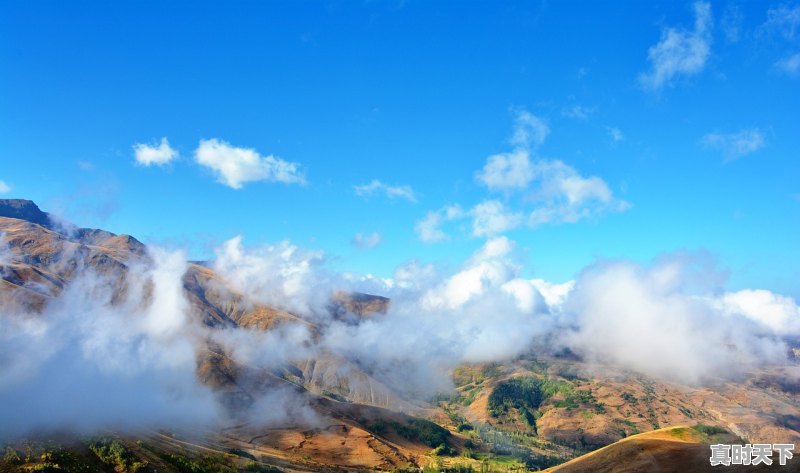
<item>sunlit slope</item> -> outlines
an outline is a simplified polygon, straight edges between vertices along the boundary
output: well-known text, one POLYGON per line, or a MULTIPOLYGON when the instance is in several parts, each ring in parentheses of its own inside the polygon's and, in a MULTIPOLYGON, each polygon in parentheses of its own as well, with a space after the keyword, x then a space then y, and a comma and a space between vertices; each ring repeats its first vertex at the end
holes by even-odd
POLYGON ((605 473, 647 473, 652 472, 675 473, 687 473, 717 471, 744 472, 780 471, 795 472, 800 468, 800 461, 791 461, 781 469, 777 465, 777 452, 774 456, 774 465, 770 467, 764 465, 752 466, 737 465, 712 467, 709 460, 711 443, 739 443, 743 442, 734 435, 719 432, 715 433, 715 429, 695 428, 682 426, 660 429, 645 433, 634 435, 545 471, 556 473, 577 473, 582 472, 605 473))

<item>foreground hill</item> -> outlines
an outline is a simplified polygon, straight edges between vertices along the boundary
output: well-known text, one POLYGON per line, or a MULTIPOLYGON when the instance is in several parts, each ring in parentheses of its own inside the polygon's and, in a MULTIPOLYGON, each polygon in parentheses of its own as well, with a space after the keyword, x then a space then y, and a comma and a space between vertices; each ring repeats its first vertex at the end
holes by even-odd
POLYGON ((753 466, 736 465, 711 467, 709 459, 710 455, 709 445, 713 443, 741 444, 742 440, 735 436, 707 428, 670 427, 646 433, 635 435, 547 470, 552 473, 579 473, 583 472, 604 473, 645 473, 652 472, 675 473, 695 473, 716 471, 737 472, 800 471, 800 459, 794 458, 782 467, 778 465, 777 454, 774 455, 772 466, 763 465, 753 466))

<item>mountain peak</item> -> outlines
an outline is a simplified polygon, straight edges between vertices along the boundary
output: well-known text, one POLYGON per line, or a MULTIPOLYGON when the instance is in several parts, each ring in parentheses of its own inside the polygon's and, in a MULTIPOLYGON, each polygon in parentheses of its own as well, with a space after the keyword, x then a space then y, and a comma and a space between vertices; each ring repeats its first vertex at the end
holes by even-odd
POLYGON ((51 226, 51 221, 47 213, 43 212, 33 201, 24 199, 0 199, 0 217, 14 218, 24 220, 47 227, 51 226))

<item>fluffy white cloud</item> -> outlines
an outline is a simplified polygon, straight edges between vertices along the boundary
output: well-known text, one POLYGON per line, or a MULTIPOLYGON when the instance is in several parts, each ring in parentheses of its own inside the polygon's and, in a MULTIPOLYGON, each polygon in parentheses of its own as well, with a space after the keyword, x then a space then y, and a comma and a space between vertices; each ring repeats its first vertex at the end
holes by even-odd
POLYGON ((716 133, 710 133, 705 135, 701 141, 705 146, 721 150, 727 160, 734 160, 757 151, 765 146, 766 142, 764 134, 757 128, 742 130, 738 132, 726 134, 716 133))
POLYGON ((460 271, 426 292, 422 302, 423 307, 427 310, 435 310, 439 308, 455 309, 462 306, 472 298, 482 295, 491 288, 497 287, 513 278, 519 268, 510 256, 514 246, 513 242, 505 237, 498 237, 487 241, 466 263, 460 271))
POLYGON ((213 139, 208 140, 201 140, 198 147, 195 151, 195 159, 197 163, 210 169, 217 175, 218 182, 234 189, 241 189, 246 182, 263 181, 279 182, 289 184, 305 184, 306 180, 300 169, 300 164, 293 162, 289 162, 272 155, 262 156, 255 149, 235 147, 224 141, 213 139))
POLYGON ((620 212, 628 209, 631 205, 626 201, 615 198, 612 192, 604 180, 596 176, 586 177, 581 176, 574 168, 558 160, 541 162, 537 164, 538 187, 533 190, 531 198, 538 204, 530 213, 528 224, 534 226, 551 222, 562 222, 573 223, 582 219, 608 212, 620 212))
POLYGON ((742 315, 772 330, 774 334, 782 336, 793 336, 800 335, 800 308, 793 299, 767 290, 759 289, 747 289, 734 292, 726 293, 714 304, 726 313, 734 315, 742 315))
POLYGON ((162 166, 172 161, 178 157, 178 153, 175 149, 171 148, 166 137, 163 137, 158 146, 154 146, 141 143, 134 144, 133 146, 136 162, 141 165, 148 166, 155 165, 162 166))
POLYGON ((0 180, 0 194, 5 194, 11 192, 12 188, 11 186, 4 181, 0 180))
POLYGON ((477 181, 481 183, 491 190, 500 190, 521 189, 526 187, 534 177, 534 172, 529 157, 529 150, 522 148, 518 148, 511 152, 493 155, 489 157, 482 170, 475 174, 477 181))
POLYGON ((699 297, 689 292, 692 279, 705 279, 702 274, 692 274, 692 261, 666 259, 652 267, 644 267, 628 262, 601 262, 584 270, 564 303, 561 315, 575 329, 565 334, 564 343, 589 361, 611 363, 658 377, 693 383, 712 377, 734 376, 760 364, 785 362, 787 346, 780 337, 764 331, 763 317, 775 322, 775 332, 784 335, 790 334, 791 327, 797 327, 796 306, 793 323, 787 301, 778 299, 736 295, 721 304, 715 296, 699 297), (754 304, 745 310, 721 310, 720 306, 732 307, 743 302, 754 304), (764 301, 775 306, 763 305, 764 301))
POLYGON ((673 28, 666 28, 662 32, 660 41, 648 50, 648 57, 651 67, 650 71, 640 74, 639 81, 645 88, 654 91, 672 83, 675 78, 682 75, 686 76, 695 75, 703 70, 710 55, 712 17, 710 4, 706 2, 696 2, 693 6, 695 15, 694 28, 690 30, 681 30, 673 28))
POLYGON ((562 305, 573 289, 575 285, 575 281, 569 281, 560 284, 552 283, 542 279, 532 279, 530 282, 538 291, 543 297, 548 306, 555 308, 562 306, 562 305))
POLYGON ((219 248, 215 250, 216 257, 213 263, 213 269, 223 276, 237 290, 248 295, 258 302, 298 313, 310 314, 326 303, 330 293, 318 288, 326 285, 328 276, 322 268, 325 260, 323 252, 304 250, 285 240, 273 245, 264 245, 248 248, 243 245, 241 235, 227 241, 219 248))
POLYGON ((523 221, 523 215, 519 212, 514 212, 507 209, 502 202, 495 200, 489 200, 480 203, 470 210, 470 214, 473 218, 472 223, 472 231, 474 236, 479 237, 483 237, 492 236, 518 227, 523 221))
POLYGON ((361 233, 357 233, 352 239, 351 242, 356 248, 364 250, 373 248, 377 246, 381 243, 381 235, 377 232, 372 232, 374 233, 366 235, 361 233))
POLYGON ((782 59, 775 63, 775 67, 790 75, 796 76, 800 74, 800 53, 797 53, 782 59))
POLYGON ((457 205, 449 205, 435 211, 429 211, 424 218, 418 221, 415 225, 415 230, 420 240, 426 243, 433 243, 443 241, 449 238, 447 234, 441 228, 444 223, 450 221, 463 217, 465 212, 457 205))
MULTIPOLYGON (((598 176, 584 177, 572 167, 558 160, 535 159, 533 147, 541 145, 549 132, 544 121, 525 111, 520 111, 516 117, 512 142, 516 145, 512 151, 493 155, 488 158, 483 168, 475 174, 476 181, 491 191, 502 191, 507 199, 515 192, 522 196, 521 201, 523 208, 517 210, 498 200, 485 200, 467 211, 452 218, 472 217, 472 235, 480 237, 492 236, 515 228, 526 222, 531 227, 550 222, 573 222, 607 212, 625 211, 631 204, 615 197, 607 183, 598 176)), ((418 233, 425 234, 424 241, 439 241, 447 239, 440 227, 444 219, 440 212, 430 212, 417 226, 418 233)), ((623 140, 622 132, 615 128, 609 128, 609 133, 613 141, 623 140)))
POLYGON ((413 190, 409 185, 398 186, 394 186, 386 184, 374 178, 370 183, 362 185, 357 185, 353 187, 356 195, 363 196, 370 196, 376 193, 382 193, 391 199, 398 198, 404 199, 410 202, 416 202, 417 200, 413 190))

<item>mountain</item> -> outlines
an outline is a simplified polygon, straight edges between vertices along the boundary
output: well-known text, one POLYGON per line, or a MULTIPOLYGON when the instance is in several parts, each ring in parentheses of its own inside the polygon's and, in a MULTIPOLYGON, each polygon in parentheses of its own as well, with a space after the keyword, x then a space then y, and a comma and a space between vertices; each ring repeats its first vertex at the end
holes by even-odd
MULTIPOLYGON (((0 472, 42 469, 58 460, 70 471, 261 471, 403 470, 426 466, 440 470, 496 470, 555 467, 556 471, 706 471, 709 430, 723 440, 775 443, 800 443, 800 367, 796 363, 759 369, 736 381, 721 378, 700 386, 687 386, 567 356, 543 356, 532 353, 503 363, 464 364, 453 371, 449 380, 454 389, 433 398, 413 396, 368 364, 322 347, 307 352, 302 350, 269 368, 243 362, 212 336, 238 330, 280 337, 296 328, 310 335, 299 345, 315 343, 336 323, 346 330, 391 315, 391 301, 379 295, 335 291, 328 295, 327 317, 310 317, 250 299, 210 265, 189 262, 179 282, 192 320, 206 333, 196 350, 196 379, 213 391, 229 417, 218 430, 188 433, 166 425, 159 431, 110 433, 97 445, 68 434, 53 444, 35 444, 27 454, 25 438, 7 442, 6 458, 0 461, 0 472), (249 417, 265 396, 278 391, 313 411, 313 421, 291 413, 279 424, 261 424, 249 417), (118 452, 111 461, 103 455, 109 448, 118 452)), ((132 297, 153 298, 153 281, 142 279, 142 269, 154 265, 154 254, 136 238, 99 229, 79 228, 41 211, 32 201, 0 199, 0 316, 40 316, 88 275, 102 282, 112 306, 122 305, 132 297)))
POLYGON ((50 228, 53 223, 49 215, 41 211, 35 203, 29 200, 19 199, 4 199, 0 201, 0 217, 10 218, 28 221, 28 222, 39 225, 46 228, 50 228))

